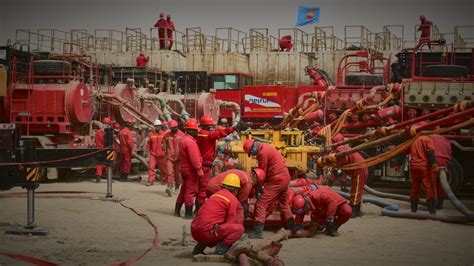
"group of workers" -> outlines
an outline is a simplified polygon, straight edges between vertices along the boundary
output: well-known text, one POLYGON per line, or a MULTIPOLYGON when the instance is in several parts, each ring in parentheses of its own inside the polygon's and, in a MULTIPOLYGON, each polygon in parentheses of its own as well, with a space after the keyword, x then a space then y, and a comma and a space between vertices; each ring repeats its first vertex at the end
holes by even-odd
POLYGON ((172 22, 171 17, 168 13, 165 20, 165 14, 160 12, 159 19, 154 25, 158 30, 158 34, 159 42, 160 49, 170 50, 173 45, 174 40, 173 35, 175 28, 174 22, 172 22))

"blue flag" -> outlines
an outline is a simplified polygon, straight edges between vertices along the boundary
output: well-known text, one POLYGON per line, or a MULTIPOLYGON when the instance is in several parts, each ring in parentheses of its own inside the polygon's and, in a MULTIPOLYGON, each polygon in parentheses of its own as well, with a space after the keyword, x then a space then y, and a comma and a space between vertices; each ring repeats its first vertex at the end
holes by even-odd
POLYGON ((320 11, 319 7, 312 7, 298 6, 298 10, 296 26, 302 26, 320 22, 319 21, 320 13, 320 11))

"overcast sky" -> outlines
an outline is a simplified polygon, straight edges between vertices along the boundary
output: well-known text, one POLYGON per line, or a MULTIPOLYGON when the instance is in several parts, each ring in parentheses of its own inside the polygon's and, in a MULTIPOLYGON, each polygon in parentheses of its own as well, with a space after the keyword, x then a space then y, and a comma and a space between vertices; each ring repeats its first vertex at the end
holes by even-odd
MULTIPOLYGON (((24 29, 53 28, 67 30, 74 28, 84 28, 90 30, 98 28, 111 28, 123 30, 127 27, 143 28, 147 33, 158 17, 159 12, 171 14, 177 28, 183 31, 187 27, 201 27, 206 34, 213 34, 216 27, 233 27, 248 32, 249 28, 260 27, 269 28, 275 32, 279 28, 295 27, 297 5, 315 6, 321 8, 321 14, 319 26, 335 26, 337 36, 343 39, 344 25, 364 25, 374 32, 381 32, 383 25, 391 24, 402 24, 406 25, 405 39, 413 39, 413 26, 419 22, 418 18, 421 13, 436 24, 442 32, 452 32, 455 25, 474 25, 474 0, 309 0, 305 1, 275 0, 269 1, 253 0, 115 0, 0 0, 0 44, 4 44, 7 39, 15 40, 15 29, 24 29)), ((300 27, 307 32, 312 32, 312 26, 300 27)))

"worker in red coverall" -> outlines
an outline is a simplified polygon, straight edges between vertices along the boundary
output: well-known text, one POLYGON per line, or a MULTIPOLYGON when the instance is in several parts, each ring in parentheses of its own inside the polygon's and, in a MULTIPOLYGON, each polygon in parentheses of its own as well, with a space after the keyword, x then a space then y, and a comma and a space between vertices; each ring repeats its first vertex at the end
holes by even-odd
POLYGON ((166 157, 166 172, 168 176, 167 179, 168 185, 166 191, 167 195, 169 196, 178 190, 181 184, 181 175, 179 159, 179 147, 181 142, 184 135, 182 131, 178 129, 178 122, 172 119, 169 123, 170 131, 165 135, 166 157))
POLYGON ((241 187, 238 194, 236 195, 239 201, 243 206, 245 217, 248 213, 248 199, 253 189, 254 185, 252 174, 253 173, 236 169, 232 169, 221 173, 212 178, 208 183, 206 187, 206 192, 209 198, 213 194, 222 189, 222 183, 229 174, 233 174, 237 175, 240 181, 240 185, 241 187))
MULTIPOLYGON (((421 35, 420 38, 419 43, 424 41, 428 41, 430 40, 431 32, 431 26, 433 25, 432 21, 426 19, 425 16, 421 15, 420 18, 420 25, 417 30, 417 31, 421 31, 421 35)), ((431 46, 429 43, 428 45, 431 50, 431 46)))
POLYGON ((181 141, 179 152, 179 157, 181 173, 183 182, 176 202, 175 211, 175 216, 180 216, 181 207, 185 203, 185 219, 193 219, 193 209, 194 201, 198 193, 199 185, 199 179, 205 177, 202 168, 202 157, 195 139, 197 137, 199 128, 196 119, 192 118, 184 124, 185 133, 181 141))
POLYGON ((229 249, 244 233, 243 221, 244 219, 241 205, 236 196, 241 188, 240 179, 236 174, 230 173, 223 179, 222 188, 211 196, 204 204, 197 214, 191 224, 191 233, 194 239, 198 242, 193 251, 193 255, 204 254, 205 247, 212 247, 216 246, 215 254, 222 255, 226 253, 229 249))
POLYGON ((221 127, 217 130, 215 130, 215 122, 211 117, 207 115, 203 115, 200 120, 200 129, 196 140, 201 154, 203 162, 202 162, 204 174, 204 178, 200 179, 199 186, 199 191, 196 203, 196 211, 198 211, 200 207, 205 201, 207 196, 206 191, 206 186, 211 176, 212 169, 213 163, 215 159, 216 141, 220 139, 225 137, 234 131, 234 127, 224 128, 221 127))
MULTIPOLYGON (((354 218, 362 216, 361 207, 363 193, 365 184, 367 180, 368 174, 368 168, 362 168, 355 170, 345 171, 343 172, 351 177, 350 203, 352 210, 352 217, 354 218)), ((343 158, 339 159, 336 165, 337 168, 341 168, 347 164, 351 164, 360 162, 364 160, 360 153, 356 152, 346 156, 343 158)), ((332 144, 344 141, 344 137, 340 134, 336 134, 332 139, 332 144)), ((340 145, 335 148, 334 152, 336 153, 348 150, 351 148, 346 145, 340 145)), ((324 139, 324 136, 320 135, 318 136, 322 139, 324 139)))
POLYGON ((167 49, 171 50, 174 40, 173 42, 173 33, 175 29, 175 25, 174 24, 171 20, 171 17, 168 13, 166 23, 167 31, 168 45, 167 49))
POLYGON ((293 230, 296 225, 294 221, 288 201, 288 190, 290 179, 290 175, 284 159, 280 152, 268 144, 264 143, 259 143, 250 138, 244 144, 243 148, 249 157, 256 156, 258 163, 258 167, 262 169, 265 173, 265 180, 263 186, 264 187, 263 192, 256 202, 254 231, 248 236, 251 238, 262 238, 267 209, 276 200, 277 200, 281 210, 281 221, 287 222, 289 230, 293 230))
POLYGON ((150 58, 148 57, 150 56, 145 56, 143 52, 140 52, 139 56, 136 59, 136 66, 139 67, 146 67, 147 63, 148 63, 150 58))
POLYGON ((153 26, 158 28, 158 32, 159 42, 160 49, 168 49, 167 46, 167 31, 166 33, 167 24, 168 24, 165 18, 164 17, 164 13, 160 13, 159 17, 160 17, 158 21, 153 26))
MULTIPOLYGON (((104 137, 104 131, 103 129, 99 127, 100 128, 96 131, 95 138, 96 147, 101 149, 105 148, 104 137)), ((99 183, 101 178, 102 178, 103 173, 106 166, 102 164, 97 164, 96 167, 96 183, 99 183)), ((113 123, 112 122, 109 117, 104 117, 102 121, 102 122, 105 126, 109 126, 113 123)))
POLYGON ((145 186, 149 186, 153 185, 156 180, 156 172, 155 168, 157 165, 160 172, 160 182, 164 183, 164 180, 166 176, 166 161, 164 143, 164 135, 162 129, 162 123, 158 118, 154 122, 155 131, 150 133, 148 137, 147 145, 146 146, 146 150, 149 154, 149 172, 148 179, 145 186))
POLYGON ((119 131, 118 137, 120 144, 120 151, 121 155, 120 166, 120 178, 122 181, 126 181, 130 172, 131 168, 131 161, 134 150, 133 134, 129 127, 131 127, 133 123, 133 120, 128 120, 123 128, 119 131))
POLYGON ((286 36, 282 36, 279 41, 280 50, 283 51, 289 52, 293 48, 292 39, 291 35, 284 35, 286 36))
POLYGON ((416 212, 418 208, 418 203, 420 196, 420 188, 422 183, 426 190, 426 199, 429 211, 432 215, 436 213, 436 192, 434 188, 435 186, 433 183, 432 172, 437 172, 437 168, 434 142, 432 138, 428 136, 419 136, 412 144, 409 149, 410 157, 410 174, 412 185, 410 193, 411 209, 412 212, 416 212))
MULTIPOLYGON (((444 167, 447 171, 448 169, 449 162, 452 157, 452 153, 451 142, 446 137, 439 135, 432 135, 430 136, 433 140, 434 144, 434 149, 436 160, 438 167, 444 167)), ((438 192, 437 193, 437 198, 436 209, 442 209, 444 200, 446 196, 445 192, 441 185, 439 178, 439 171, 432 171, 433 184, 435 185, 434 191, 438 192)))
POLYGON ((297 214, 295 218, 298 224, 301 224, 304 218, 304 213, 311 210, 311 222, 315 222, 324 227, 325 229, 325 234, 332 237, 337 236, 339 227, 350 219, 352 215, 352 210, 346 200, 340 195, 332 190, 331 188, 323 186, 317 186, 317 189, 304 195, 295 195, 293 198, 293 207, 297 214))

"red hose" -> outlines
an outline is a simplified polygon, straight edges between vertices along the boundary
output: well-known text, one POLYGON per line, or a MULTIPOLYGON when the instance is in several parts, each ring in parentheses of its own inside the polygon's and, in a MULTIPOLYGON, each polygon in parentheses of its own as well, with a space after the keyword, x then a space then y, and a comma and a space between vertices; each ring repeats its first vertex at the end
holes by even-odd
POLYGON ((12 258, 18 260, 26 262, 32 264, 40 266, 53 266, 58 265, 58 264, 31 257, 18 254, 0 252, 0 255, 12 258))

